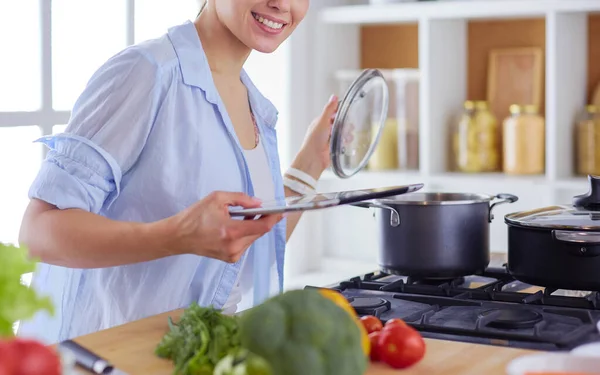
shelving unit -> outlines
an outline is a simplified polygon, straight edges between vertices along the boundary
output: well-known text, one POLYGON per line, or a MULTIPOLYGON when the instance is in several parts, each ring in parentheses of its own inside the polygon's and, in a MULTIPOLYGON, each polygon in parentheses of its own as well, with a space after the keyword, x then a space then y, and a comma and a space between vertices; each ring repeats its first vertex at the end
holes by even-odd
MULTIPOLYGON (((316 114, 336 87, 334 72, 341 69, 386 68, 419 68, 421 76, 419 99, 419 132, 420 166, 418 171, 364 171, 349 179, 342 180, 327 171, 318 186, 321 191, 333 191, 418 182, 425 182, 426 190, 496 193, 511 193, 520 197, 518 203, 499 206, 492 226, 491 247, 492 251, 505 251, 507 242, 503 216, 511 212, 560 203, 570 203, 571 196, 587 192, 587 179, 574 174, 573 138, 572 131, 578 116, 590 99, 593 88, 600 82, 600 0, 482 0, 438 1, 349 5, 343 1, 324 0, 314 7, 309 26, 312 43, 305 51, 310 51, 305 86, 312 100, 305 109, 316 114), (544 98, 542 108, 546 123, 546 170, 542 176, 509 176, 501 173, 481 174, 450 173, 447 168, 449 121, 461 108, 466 99, 484 99, 487 68, 487 54, 491 48, 529 47, 540 46, 544 52, 544 98)), ((302 245, 310 253, 304 267, 318 273, 336 266, 332 259, 351 259, 374 263, 377 259, 377 229, 369 211, 355 208, 339 208, 310 214, 301 222, 311 239, 302 245)))
POLYGON ((447 20, 452 19, 465 20, 476 19, 487 20, 496 19, 544 17, 552 13, 590 13, 599 11, 599 6, 597 0, 466 0, 458 1, 441 0, 439 1, 407 2, 368 4, 327 7, 320 12, 320 20, 325 23, 334 24, 395 24, 417 22, 425 19, 434 20, 447 20))

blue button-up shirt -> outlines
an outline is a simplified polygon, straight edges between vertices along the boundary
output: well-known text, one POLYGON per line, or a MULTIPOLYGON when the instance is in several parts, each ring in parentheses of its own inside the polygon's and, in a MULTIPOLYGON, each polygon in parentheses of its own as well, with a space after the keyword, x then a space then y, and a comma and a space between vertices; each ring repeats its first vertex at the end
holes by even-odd
MULTIPOLYGON (((214 191, 240 191, 253 195, 253 189, 241 147, 225 107, 214 84, 209 66, 194 24, 188 22, 170 29, 164 36, 129 47, 110 59, 93 75, 84 91, 75 103, 66 133, 41 138, 50 151, 30 189, 29 196, 54 204, 60 209, 77 208, 120 221, 152 222, 174 215, 214 191)), ((57 310, 53 318, 41 312, 33 320, 22 322, 19 335, 36 337, 49 343, 73 337, 186 306, 196 300, 200 305, 220 308, 225 303, 237 278, 240 262, 233 264, 195 255, 180 255, 142 263, 98 269, 74 269, 42 264, 34 275, 32 284, 40 293, 51 296, 57 310)), ((276 139, 277 110, 257 89, 243 70, 240 78, 248 89, 250 101, 270 164, 277 200, 284 197, 276 139)), ((267 296, 270 285, 268 252, 276 252, 278 290, 282 291, 286 222, 282 219, 271 232, 257 240, 248 251, 262 256, 254 256, 254 304, 262 302, 267 296)))

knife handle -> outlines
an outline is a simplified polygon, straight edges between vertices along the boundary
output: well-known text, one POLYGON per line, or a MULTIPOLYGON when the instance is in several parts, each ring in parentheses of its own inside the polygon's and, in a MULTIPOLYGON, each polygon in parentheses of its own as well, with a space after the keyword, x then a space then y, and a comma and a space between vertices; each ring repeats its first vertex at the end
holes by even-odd
POLYGON ((65 340, 59 344, 59 349, 71 352, 74 356, 77 364, 89 371, 91 371, 95 374, 110 374, 113 370, 113 366, 109 364, 106 360, 100 357, 72 340, 65 340))

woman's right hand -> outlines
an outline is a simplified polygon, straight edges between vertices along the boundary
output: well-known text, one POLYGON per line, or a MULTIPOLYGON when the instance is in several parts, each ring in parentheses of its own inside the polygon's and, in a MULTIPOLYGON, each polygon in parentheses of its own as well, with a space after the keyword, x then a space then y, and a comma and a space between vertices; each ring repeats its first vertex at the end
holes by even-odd
POLYGON ((230 263, 237 262, 253 242, 271 230, 283 217, 282 215, 268 215, 255 220, 241 220, 232 218, 229 212, 229 206, 240 206, 246 208, 253 208, 260 207, 261 202, 243 193, 225 192, 214 192, 167 220, 171 233, 175 233, 174 240, 177 253, 184 253, 195 254, 220 260, 230 263))

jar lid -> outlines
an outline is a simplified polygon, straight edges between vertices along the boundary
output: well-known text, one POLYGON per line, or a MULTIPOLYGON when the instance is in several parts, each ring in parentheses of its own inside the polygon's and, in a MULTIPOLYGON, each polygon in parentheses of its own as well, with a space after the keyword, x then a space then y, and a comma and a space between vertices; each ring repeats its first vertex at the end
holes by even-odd
POLYGON ((379 140, 388 115, 389 94, 388 87, 382 73, 376 69, 366 69, 351 84, 340 104, 333 123, 330 147, 331 162, 333 171, 338 177, 345 178, 351 177, 366 166, 379 140))
POLYGON ((588 179, 590 187, 588 193, 573 197, 572 205, 558 205, 513 213, 506 215, 505 218, 506 223, 526 227, 533 227, 543 229, 566 229, 582 231, 600 231, 600 176, 589 175, 588 179))

